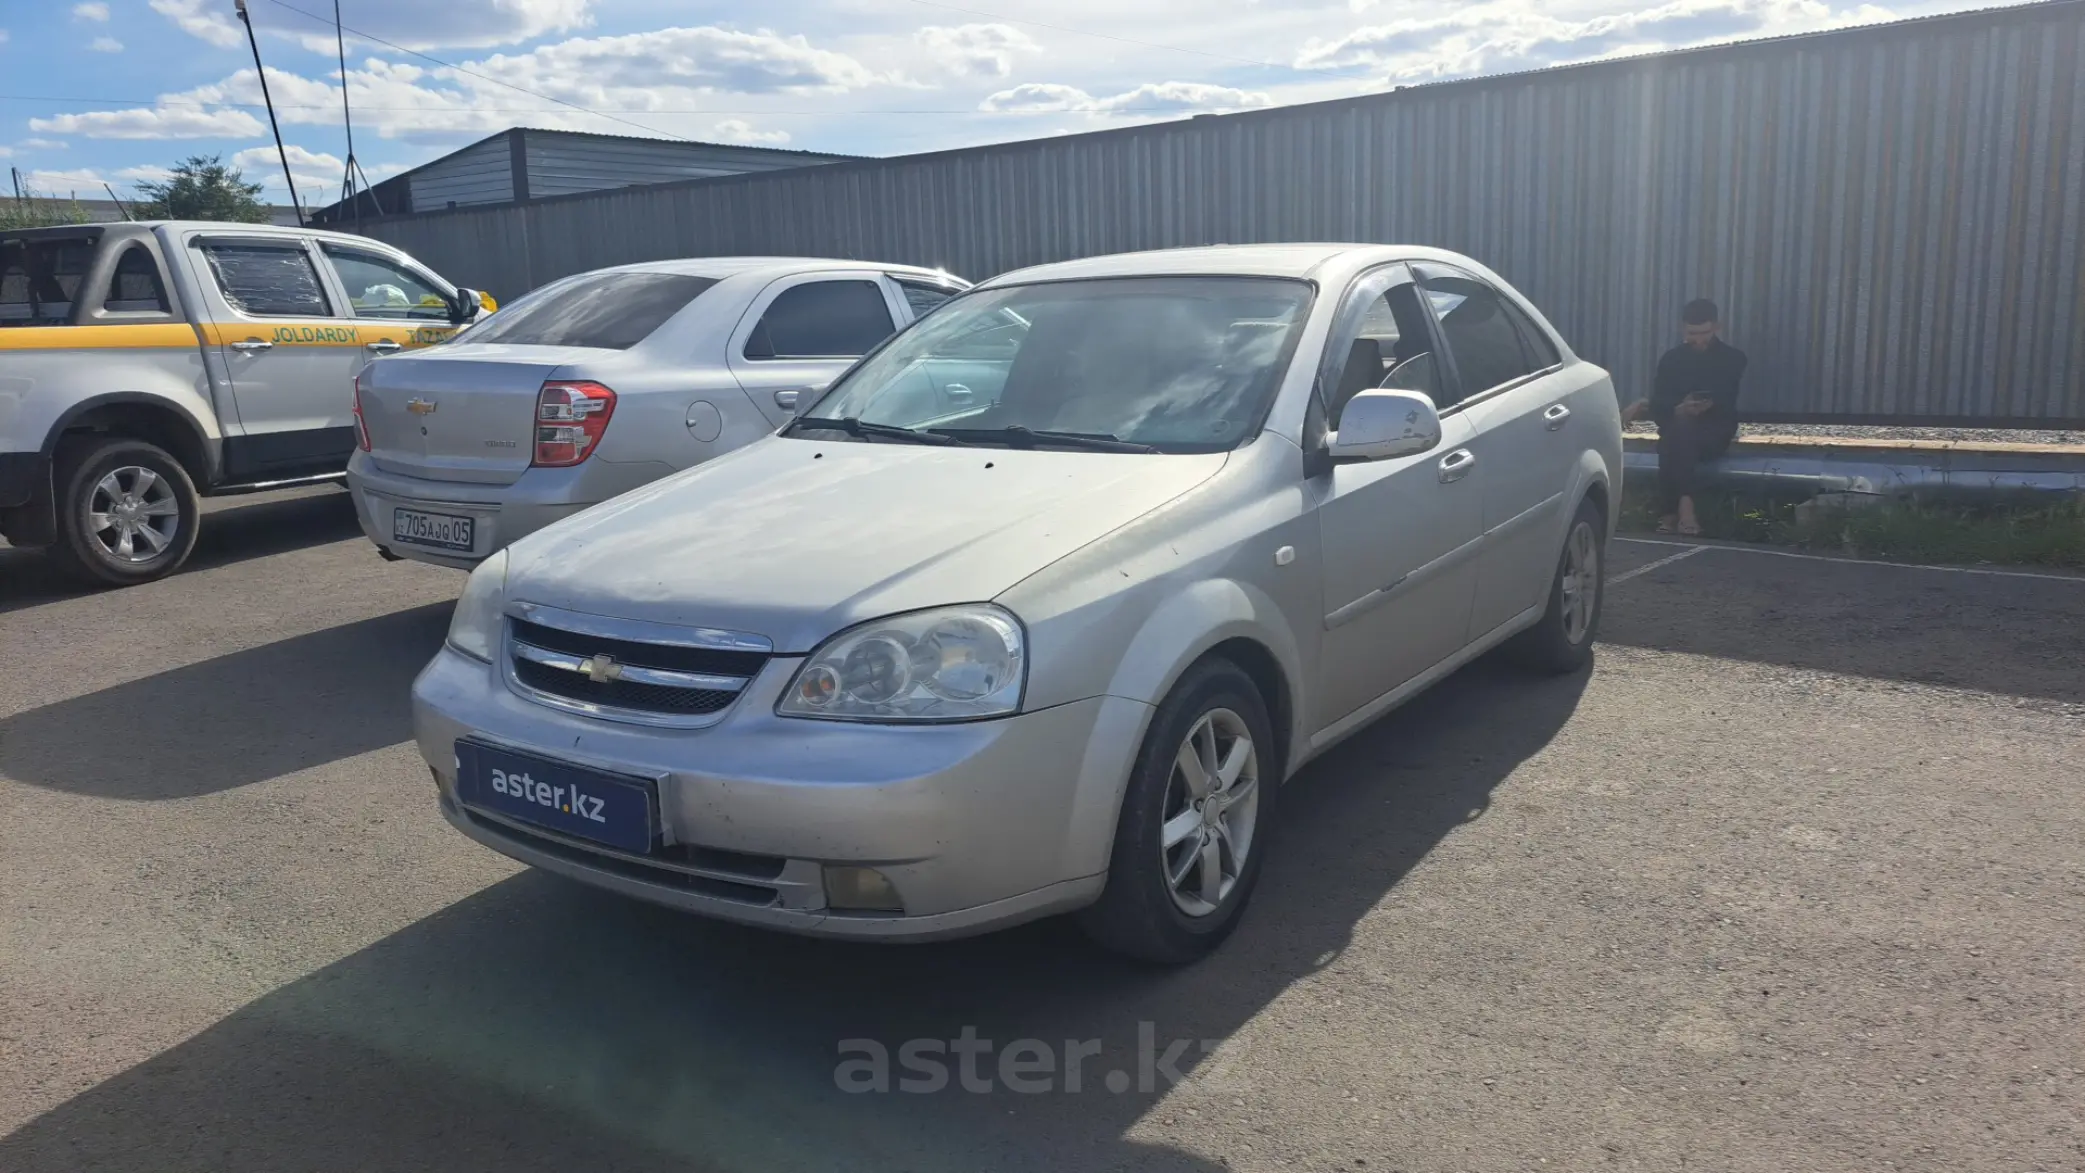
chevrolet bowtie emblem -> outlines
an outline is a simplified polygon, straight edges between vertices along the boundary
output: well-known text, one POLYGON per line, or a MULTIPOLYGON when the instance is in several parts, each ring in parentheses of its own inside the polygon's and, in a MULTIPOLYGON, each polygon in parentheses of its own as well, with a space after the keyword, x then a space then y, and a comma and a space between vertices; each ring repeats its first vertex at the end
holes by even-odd
POLYGON ((406 409, 413 414, 423 416, 435 413, 438 409, 438 404, 434 401, 415 398, 406 402, 406 409))
POLYGON ((579 667, 595 684, 605 684, 619 679, 623 670, 623 666, 607 655, 595 655, 582 662, 579 667))

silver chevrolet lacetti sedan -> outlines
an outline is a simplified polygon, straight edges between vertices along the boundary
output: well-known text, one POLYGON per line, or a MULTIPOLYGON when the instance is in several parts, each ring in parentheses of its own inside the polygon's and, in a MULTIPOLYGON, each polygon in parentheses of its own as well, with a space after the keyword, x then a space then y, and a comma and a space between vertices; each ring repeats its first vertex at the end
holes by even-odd
POLYGON ((445 345, 373 361, 355 380, 357 448, 346 475, 364 532, 386 556, 468 568, 515 539, 611 497, 765 436, 788 419, 799 396, 814 395, 868 350, 968 285, 946 274, 903 266, 802 258, 728 257, 642 263, 578 274, 530 292, 445 345))
POLYGON ((1601 612, 1603 552, 1621 487, 1621 427, 1608 374, 1577 357, 1531 304, 1471 259, 1417 247, 1288 245, 1194 249, 1089 259, 1013 272, 952 300, 872 353, 776 434, 547 528, 478 566, 459 601, 445 648, 415 682, 416 732, 447 818, 465 834, 519 860, 618 892, 730 920, 832 936, 909 940, 965 934, 1069 910, 1108 948, 1163 963, 1195 959, 1232 931, 1256 883, 1284 782, 1315 756, 1485 650, 1504 643, 1538 670, 1569 671, 1587 663, 1601 612))

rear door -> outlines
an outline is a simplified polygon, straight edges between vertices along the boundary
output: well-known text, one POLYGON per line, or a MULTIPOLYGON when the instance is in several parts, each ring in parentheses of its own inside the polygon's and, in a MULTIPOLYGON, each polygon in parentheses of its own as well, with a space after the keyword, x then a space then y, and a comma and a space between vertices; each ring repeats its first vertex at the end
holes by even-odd
POLYGON ((730 370, 754 402, 776 427, 789 419, 798 399, 813 398, 864 354, 893 333, 899 320, 909 320, 910 309, 880 272, 861 270, 800 274, 775 280, 757 296, 727 345, 730 370))
POLYGON ((1467 417, 1473 433, 1469 446, 1485 469, 1483 500, 1484 549, 1478 561, 1471 635, 1479 637, 1542 601, 1560 553, 1558 516, 1576 455, 1561 428, 1568 415, 1560 355, 1543 335, 1539 349, 1528 335, 1537 329, 1510 299, 1473 274, 1436 263, 1416 265, 1460 385, 1456 413, 1467 417))
POLYGON ((203 328, 206 342, 221 347, 239 419, 225 440, 226 472, 229 479, 248 480, 339 470, 353 447, 352 378, 369 356, 351 318, 333 301, 311 241, 294 236, 203 232, 190 235, 186 245, 206 301, 203 328))

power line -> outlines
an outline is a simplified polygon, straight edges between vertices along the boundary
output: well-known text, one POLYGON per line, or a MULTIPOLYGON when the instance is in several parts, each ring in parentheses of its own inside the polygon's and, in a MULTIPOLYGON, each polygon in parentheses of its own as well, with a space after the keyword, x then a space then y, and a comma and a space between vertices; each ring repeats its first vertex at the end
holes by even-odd
MULTIPOLYGON (((614 115, 597 112, 573 102, 471 70, 358 30, 350 29, 281 0, 269 0, 275 5, 320 23, 355 33, 358 37, 422 59, 452 70, 593 116, 603 118, 644 131, 649 135, 686 140, 685 136, 659 130, 614 115)), ((347 79, 342 77, 343 88, 347 79)))
MULTIPOLYGON (((898 108, 839 110, 785 110, 762 108, 618 108, 585 111, 590 114, 627 113, 661 115, 753 115, 814 117, 906 115, 1009 115, 1032 116, 1082 112, 1051 109, 989 109, 971 108, 898 108)), ((264 109, 263 104, 159 97, 151 98, 11 95, 0 94, 0 101, 18 101, 92 106, 125 105, 141 106, 172 105, 206 108, 264 109)), ((482 113, 518 114, 555 112, 538 107, 499 107, 469 106, 447 112, 475 114, 482 113)), ((1123 107, 1109 107, 1109 113, 1194 113, 1176 106, 1123 107)), ((368 111, 404 112, 429 110, 426 105, 394 106, 362 104, 359 108, 368 111)), ((275 103, 277 110, 296 109, 331 110, 331 103, 275 103)))

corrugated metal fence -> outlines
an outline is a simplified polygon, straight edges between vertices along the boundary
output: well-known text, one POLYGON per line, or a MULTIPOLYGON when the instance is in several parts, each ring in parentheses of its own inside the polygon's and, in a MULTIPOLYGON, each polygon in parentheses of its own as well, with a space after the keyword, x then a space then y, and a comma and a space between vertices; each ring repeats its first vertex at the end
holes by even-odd
POLYGON ((1038 262, 1111 252, 1219 242, 1338 240, 1420 243, 1463 251, 1491 265, 1542 305, 1581 353, 1612 368, 1625 395, 1644 389, 1656 353, 1676 340, 1678 306, 1699 295, 1723 304, 1729 337, 1753 356, 1744 407, 1756 418, 2085 425, 2085 91, 2079 70, 2085 1, 2055 3, 1415 89, 1360 99, 945 153, 591 194, 516 207, 404 217, 370 227, 455 280, 510 296, 564 274, 613 264, 678 256, 774 253, 852 257, 938 265, 974 279, 1038 262))

